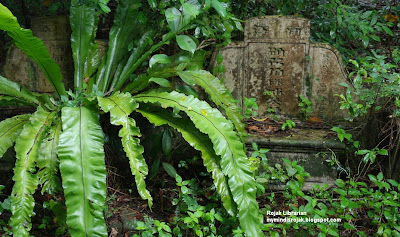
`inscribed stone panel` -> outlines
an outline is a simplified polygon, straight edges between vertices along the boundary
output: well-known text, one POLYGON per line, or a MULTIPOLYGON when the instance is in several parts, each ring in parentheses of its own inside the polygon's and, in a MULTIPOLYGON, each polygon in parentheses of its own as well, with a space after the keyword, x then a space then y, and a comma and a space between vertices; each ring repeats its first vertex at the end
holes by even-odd
POLYGON ((278 114, 282 114, 294 116, 299 114, 298 103, 298 98, 302 88, 302 80, 304 76, 304 61, 306 50, 306 44, 260 43, 249 43, 247 49, 247 67, 244 96, 254 98, 258 98, 259 108, 259 115, 263 115, 267 114, 267 109, 272 109, 278 114), (268 91, 271 93, 264 93, 268 91))

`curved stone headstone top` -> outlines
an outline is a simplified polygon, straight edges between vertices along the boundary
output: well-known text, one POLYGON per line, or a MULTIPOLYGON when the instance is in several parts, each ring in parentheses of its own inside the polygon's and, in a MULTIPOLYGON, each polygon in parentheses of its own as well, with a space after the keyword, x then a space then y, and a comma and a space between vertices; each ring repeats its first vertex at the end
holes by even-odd
POLYGON ((313 115, 329 120, 340 118, 345 114, 340 111, 339 97, 334 95, 344 92, 345 88, 338 84, 346 81, 346 75, 340 55, 337 50, 327 44, 316 44, 310 43, 310 19, 281 16, 264 16, 250 19, 245 23, 245 41, 230 44, 220 50, 224 58, 223 63, 226 69, 223 75, 224 81, 234 97, 243 105, 243 97, 252 98, 257 98, 259 105, 259 115, 264 116, 268 114, 268 109, 273 109, 278 116, 285 117, 299 117, 301 113, 298 105, 300 101, 299 96, 301 95, 307 98, 312 102, 313 115))

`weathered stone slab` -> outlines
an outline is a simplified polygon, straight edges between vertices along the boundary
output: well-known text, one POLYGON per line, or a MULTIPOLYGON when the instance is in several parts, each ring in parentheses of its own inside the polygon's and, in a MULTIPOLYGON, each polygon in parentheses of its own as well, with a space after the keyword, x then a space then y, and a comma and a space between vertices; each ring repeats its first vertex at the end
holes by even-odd
MULTIPOLYGON (((31 25, 32 25, 31 29, 34 35, 35 36, 41 39, 48 50, 50 55, 59 66, 67 87, 72 86, 73 80, 73 70, 74 68, 70 43, 70 33, 69 18, 66 16, 55 16, 53 17, 41 17, 32 19, 31 25)), ((43 73, 35 62, 27 57, 26 55, 15 46, 11 46, 7 54, 5 65, 3 69, 3 73, 5 77, 17 82, 22 85, 26 86, 30 90, 40 92, 45 92, 49 93, 54 91, 50 84, 45 77, 43 73)))
POLYGON ((259 111, 265 111, 270 108, 274 109, 276 113, 281 114, 294 115, 298 115, 299 110, 297 104, 292 102, 297 101, 301 91, 302 80, 304 76, 304 61, 294 61, 293 58, 304 58, 307 49, 305 44, 293 44, 271 43, 266 47, 265 43, 258 43, 249 43, 247 46, 247 60, 246 77, 244 81, 245 86, 243 95, 249 98, 258 98, 259 107, 259 111), (274 95, 271 97, 263 92, 270 91, 274 95))
MULTIPOLYGON (((244 63, 244 51, 245 47, 239 43, 233 43, 226 47, 220 50, 224 56, 224 64, 232 66, 225 69, 224 75, 226 76, 227 80, 223 81, 232 94, 233 98, 241 98, 243 93, 243 80, 240 80, 240 78, 243 78, 244 68, 243 61, 244 63)), ((242 102, 240 99, 239 103, 242 104, 242 102)))
POLYGON ((339 112, 340 98, 334 95, 345 91, 343 86, 339 86, 340 82, 346 82, 347 77, 339 53, 334 48, 326 44, 313 44, 309 42, 310 32, 310 23, 308 19, 280 16, 266 16, 250 19, 246 22, 245 33, 245 38, 243 42, 232 44, 220 50, 224 59, 223 63, 226 70, 222 77, 233 95, 242 105, 244 97, 258 98, 259 116, 266 116, 268 109, 272 109, 281 117, 296 117, 300 116, 299 95, 308 98, 312 103, 313 112, 311 115, 323 118, 325 120, 331 121, 342 117, 343 113, 339 112))
POLYGON ((312 108, 314 116, 319 116, 325 118, 341 118, 345 117, 347 112, 339 109, 340 101, 340 97, 336 96, 336 94, 343 94, 346 92, 346 88, 340 85, 340 83, 346 82, 347 75, 346 75, 340 54, 335 48, 327 44, 317 43, 319 44, 312 44, 310 51, 310 57, 311 61, 310 66, 310 87, 307 91, 311 91, 312 99, 312 108))
POLYGON ((44 17, 36 17, 31 20, 31 29, 34 35, 35 36, 43 40, 50 41, 69 41, 71 32, 70 28, 69 17, 67 16, 46 16, 44 17))
MULTIPOLYGON (((324 121, 332 121, 343 118, 345 113, 340 110, 340 98, 334 95, 345 92, 345 88, 338 84, 347 82, 347 77, 339 54, 336 49, 326 44, 316 44, 310 43, 310 21, 306 19, 281 16, 266 16, 247 20, 245 27, 245 38, 243 42, 231 44, 220 50, 225 68, 222 78, 233 95, 242 105, 245 97, 250 98, 256 98, 259 106, 259 117, 265 117, 269 114, 268 110, 273 109, 278 119, 284 120, 289 118, 295 121, 300 117, 301 111, 298 105, 300 101, 300 95, 310 100, 312 104, 312 116, 320 117, 324 121)), ((345 148, 344 144, 336 140, 328 139, 329 129, 301 129, 295 128, 289 137, 267 137, 250 136, 246 138, 247 147, 251 150, 251 143, 256 142, 260 148, 268 148, 267 158, 270 165, 283 164, 282 157, 296 162, 312 175, 306 181, 304 189, 309 190, 315 184, 322 185, 326 183, 332 186, 336 178, 336 171, 325 162, 333 152, 338 156, 344 152, 345 148), (326 158, 320 154, 326 154, 326 158)), ((272 187, 276 189, 281 189, 284 187, 272 187)))
MULTIPOLYGON (((345 144, 338 141, 326 139, 317 136, 305 137, 301 138, 295 136, 290 138, 268 137, 270 138, 251 136, 246 139, 247 147, 251 155, 251 143, 253 142, 257 143, 259 148, 266 148, 270 150, 266 155, 269 165, 280 164, 284 167, 284 163, 282 158, 297 162, 297 164, 303 166, 305 170, 311 174, 311 177, 306 179, 303 190, 312 190, 314 183, 322 186, 325 184, 332 186, 335 182, 337 173, 334 167, 329 166, 325 160, 329 159, 333 151, 337 157, 343 155, 345 150, 345 144)), ((270 184, 268 188, 275 189, 282 189, 282 186, 270 184)), ((318 133, 318 132, 310 130, 302 133, 318 133)))

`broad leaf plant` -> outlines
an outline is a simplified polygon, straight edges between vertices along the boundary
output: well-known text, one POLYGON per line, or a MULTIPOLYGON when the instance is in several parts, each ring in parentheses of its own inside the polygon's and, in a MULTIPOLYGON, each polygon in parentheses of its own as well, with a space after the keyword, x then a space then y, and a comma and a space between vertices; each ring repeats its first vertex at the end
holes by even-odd
MULTIPOLYGON (((108 236, 103 212, 106 195, 106 175, 104 145, 104 134, 98 118, 106 113, 110 113, 110 123, 120 128, 119 133, 140 196, 152 207, 152 198, 145 184, 148 167, 143 156, 144 149, 140 143, 140 131, 130 114, 138 113, 156 125, 168 125, 180 132, 185 140, 202 154, 204 165, 211 174, 223 204, 228 213, 238 217, 241 226, 247 236, 262 236, 259 209, 256 199, 256 187, 246 154, 243 139, 245 133, 241 115, 231 96, 220 80, 207 71, 197 61, 198 55, 196 39, 186 34, 195 27, 196 16, 210 8, 223 17, 228 17, 225 6, 217 0, 206 1, 200 4, 197 0, 181 1, 180 7, 170 7, 164 11, 168 32, 164 34, 144 21, 140 0, 120 0, 115 15, 114 24, 110 31, 108 46, 103 56, 99 57, 99 47, 95 40, 100 13, 107 8, 106 1, 90 1, 72 0, 70 9, 71 41, 74 63, 74 89, 67 91, 62 81, 62 75, 57 64, 49 57, 49 53, 40 39, 34 37, 30 30, 21 28, 17 20, 7 8, 0 4, 0 29, 6 31, 20 49, 36 62, 54 89, 54 95, 35 93, 0 75, 0 99, 36 107, 36 112, 12 117, 0 122, 0 158, 15 142, 16 160, 13 179, 15 183, 11 195, 12 211, 11 224, 14 236, 28 236, 32 226, 31 219, 35 202, 33 196, 36 190, 52 194, 60 191, 64 193, 67 212, 67 223, 71 236, 108 236), (173 41, 182 49, 176 55, 157 54, 161 47, 173 41), (194 96, 193 89, 195 85, 202 87, 216 108, 194 96), (152 39, 161 39, 157 43, 152 39)), ((143 3, 155 8, 158 1, 150 0, 143 3)))

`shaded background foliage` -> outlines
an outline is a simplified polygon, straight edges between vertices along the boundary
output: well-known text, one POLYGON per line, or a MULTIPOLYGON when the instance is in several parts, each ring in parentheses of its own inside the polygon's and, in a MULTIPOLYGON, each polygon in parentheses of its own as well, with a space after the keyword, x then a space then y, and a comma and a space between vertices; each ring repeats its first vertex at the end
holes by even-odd
MULTIPOLYGON (((372 0, 368 1, 356 0, 315 0, 311 1, 303 0, 249 0, 247 1, 232 1, 231 5, 232 11, 236 16, 243 20, 256 16, 271 15, 285 15, 290 16, 303 17, 311 20, 311 40, 315 42, 321 42, 328 43, 336 47, 342 55, 346 64, 350 58, 359 58, 372 54, 368 52, 372 49, 378 49, 383 53, 390 56, 394 46, 399 46, 399 35, 398 18, 400 11, 399 0, 372 0)), ((241 35, 235 35, 236 38, 240 39, 241 35)))

